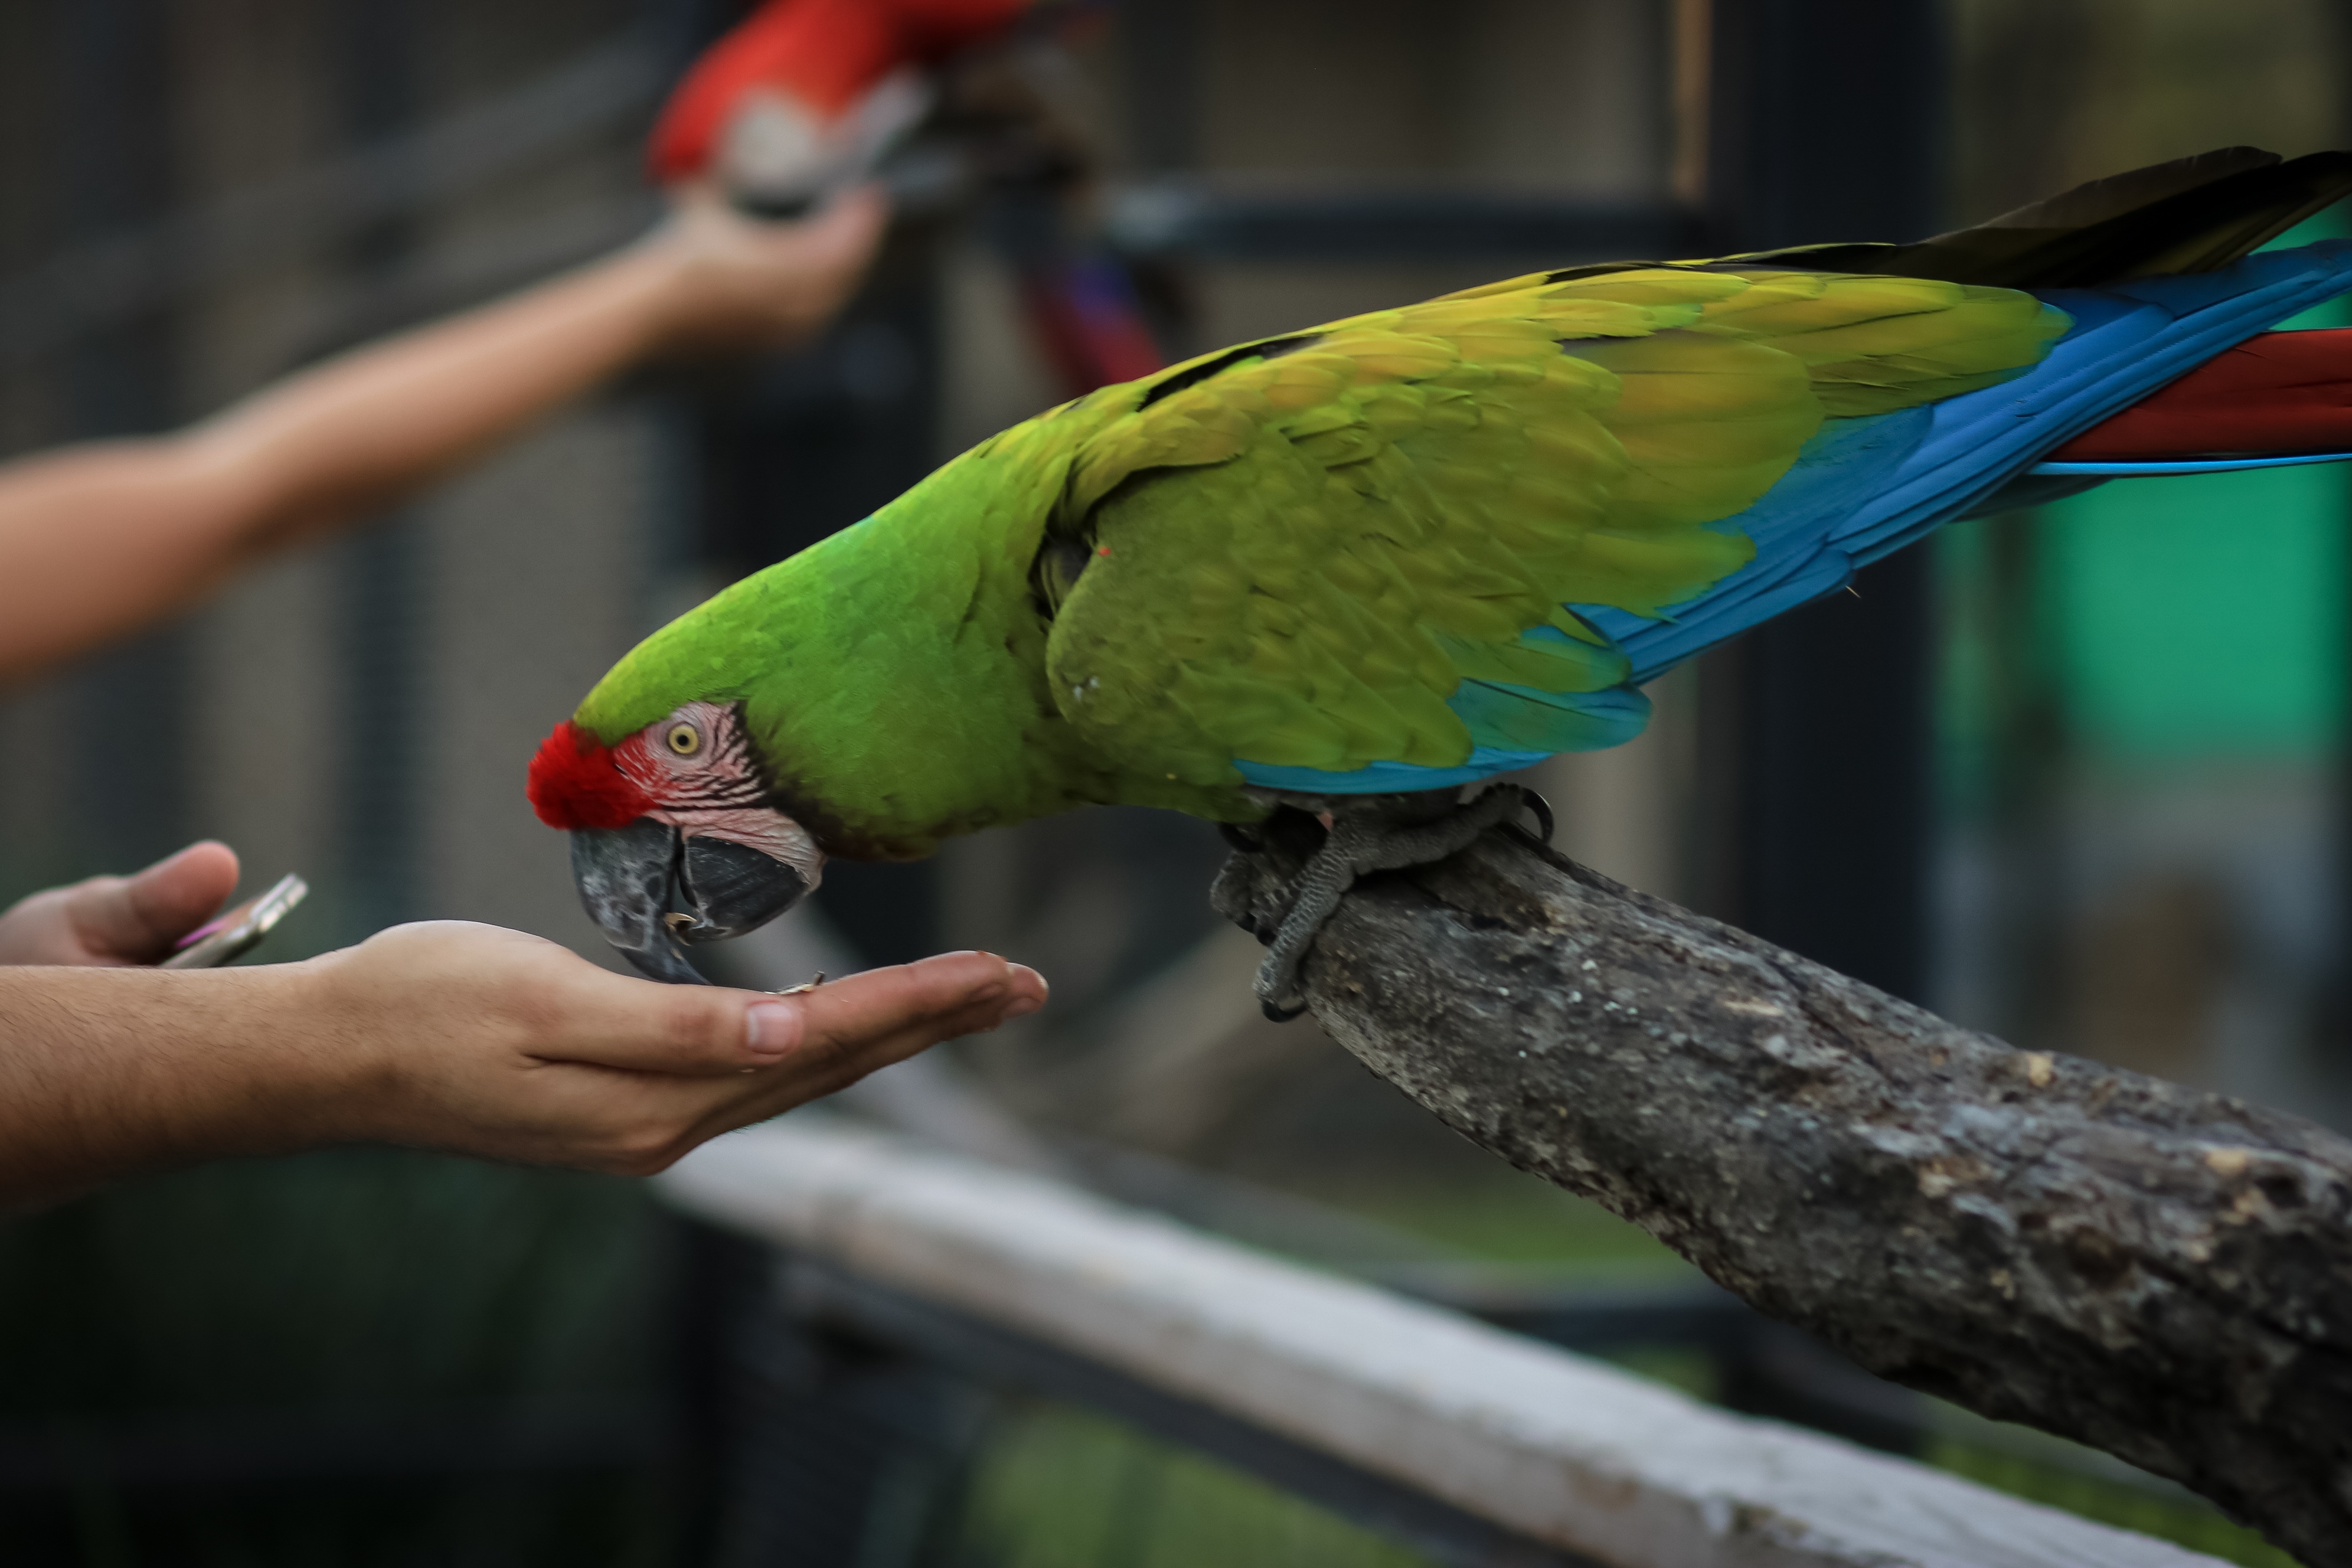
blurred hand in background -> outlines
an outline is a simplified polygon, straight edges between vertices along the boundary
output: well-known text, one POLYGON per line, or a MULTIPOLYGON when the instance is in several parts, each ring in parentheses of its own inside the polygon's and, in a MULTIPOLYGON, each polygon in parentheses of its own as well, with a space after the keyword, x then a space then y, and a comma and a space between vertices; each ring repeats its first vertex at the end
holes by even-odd
POLYGON ((643 242, 668 274, 668 319, 660 334, 659 349, 684 354, 790 346, 814 336, 839 311, 860 284, 889 220, 888 204, 877 186, 864 186, 846 192, 808 219, 790 222, 755 219, 741 213, 713 184, 695 183, 671 190, 671 216, 643 242))

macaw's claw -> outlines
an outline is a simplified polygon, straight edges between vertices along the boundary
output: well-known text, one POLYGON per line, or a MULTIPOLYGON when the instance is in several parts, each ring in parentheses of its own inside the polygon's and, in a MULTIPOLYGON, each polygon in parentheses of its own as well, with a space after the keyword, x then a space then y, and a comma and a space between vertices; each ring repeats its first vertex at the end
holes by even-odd
POLYGON ((1274 929, 1268 951, 1255 978, 1254 990, 1268 1020, 1286 1023, 1307 1009, 1297 993, 1298 969, 1318 932, 1359 877, 1372 871, 1402 869, 1440 861, 1467 847, 1487 828, 1508 820, 1523 808, 1535 810, 1548 842, 1553 824, 1550 809, 1539 795, 1519 784, 1501 784, 1433 818, 1417 814, 1401 821, 1395 805, 1400 797, 1321 797, 1331 819, 1327 839, 1290 885, 1287 910, 1274 929))
POLYGON ((1528 786, 1513 786, 1517 788, 1526 806, 1534 813, 1539 825, 1538 836, 1542 843, 1549 845, 1553 838, 1556 826, 1555 816, 1548 801, 1541 794, 1528 786))

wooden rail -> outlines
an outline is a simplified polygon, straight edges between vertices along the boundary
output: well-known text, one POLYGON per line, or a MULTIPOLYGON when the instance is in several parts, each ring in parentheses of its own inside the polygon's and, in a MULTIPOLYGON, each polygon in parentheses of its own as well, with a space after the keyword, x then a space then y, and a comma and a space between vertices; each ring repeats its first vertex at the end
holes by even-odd
POLYGON ((1362 1284, 1315 1273, 1052 1182, 926 1152, 907 1141, 802 1117, 715 1140, 658 1180, 667 1200, 694 1215, 791 1250, 825 1270, 1091 1363, 1377 1476, 1533 1542, 1620 1568, 2183 1568, 2216 1560, 1988 1490, 1952 1476, 1798 1429, 1733 1415, 1612 1368, 1362 1284))

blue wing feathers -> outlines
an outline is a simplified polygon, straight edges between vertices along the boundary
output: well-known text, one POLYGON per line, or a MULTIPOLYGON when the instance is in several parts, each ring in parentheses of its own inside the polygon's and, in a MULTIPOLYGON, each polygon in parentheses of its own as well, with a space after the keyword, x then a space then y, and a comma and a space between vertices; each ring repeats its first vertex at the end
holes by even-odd
POLYGON ((1315 793, 1371 793, 1449 787, 1535 763, 1555 752, 1612 746, 1640 731, 1649 710, 1636 687, 1708 647, 1845 584, 1856 570, 1979 508, 2010 485, 2095 480, 2095 465, 2035 466, 2039 458, 2203 362, 2286 318, 2352 289, 2352 241, 2325 241, 2295 248, 2259 252, 2215 273, 2143 279, 2106 289, 2041 291, 2073 324, 2039 366, 2012 382, 1895 414, 1832 421, 1802 451, 1789 473, 1754 506, 1713 526, 1750 536, 1757 551, 1749 564, 1656 619, 1602 605, 1569 606, 1622 649, 1632 663, 1627 684, 1594 692, 1555 694, 1492 682, 1465 681, 1448 704, 1466 721, 1476 748, 1463 766, 1440 770, 1386 762, 1348 773, 1237 762, 1246 780, 1260 786, 1315 793))

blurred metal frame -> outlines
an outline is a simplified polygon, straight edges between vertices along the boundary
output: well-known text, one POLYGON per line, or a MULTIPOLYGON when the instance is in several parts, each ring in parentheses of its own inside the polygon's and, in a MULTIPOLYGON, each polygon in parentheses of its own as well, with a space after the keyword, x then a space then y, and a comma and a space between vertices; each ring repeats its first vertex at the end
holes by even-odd
MULTIPOLYGON (((1905 998, 1924 1001, 1929 961, 1931 552, 1917 546, 1864 570, 1852 589, 1783 617, 1707 658, 1703 773, 1728 800, 1715 847, 1728 873, 1706 911, 1905 998)), ((1705 206, 1710 248, 1728 253, 1814 240, 1906 240, 1936 231, 1944 120, 1942 15, 1933 0, 1706 0, 1707 142, 1705 206)))
POLYGON ((1108 218, 1108 237, 1128 255, 1173 262, 1338 262, 1356 265, 1521 258, 1560 264, 1599 258, 1675 258, 1694 254, 1705 240, 1698 215, 1671 201, 1581 201, 1412 185, 1338 191, 1271 189, 1173 177, 1131 185, 1115 194, 1108 218))
MULTIPOLYGON (((21 359, 58 351, 106 328, 172 306, 191 295, 276 260, 334 245, 363 230, 530 168, 650 107, 667 80, 665 63, 650 37, 625 37, 587 51, 482 104, 413 127, 367 125, 349 153, 189 211, 163 216, 108 212, 100 222, 87 222, 51 258, 0 281, 0 358, 21 359)), ((85 121, 99 141, 126 135, 121 113, 104 113, 85 121)), ((103 6, 71 7, 77 16, 103 6)))

